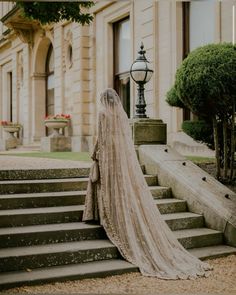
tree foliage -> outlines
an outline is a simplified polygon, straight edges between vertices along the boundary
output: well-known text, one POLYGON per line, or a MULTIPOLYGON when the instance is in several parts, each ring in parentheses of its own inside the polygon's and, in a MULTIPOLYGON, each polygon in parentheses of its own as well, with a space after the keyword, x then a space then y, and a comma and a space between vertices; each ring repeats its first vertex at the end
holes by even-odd
POLYGON ((179 98, 193 113, 201 116, 204 115, 208 118, 216 115, 220 116, 230 112, 230 109, 232 105, 232 99, 235 99, 236 89, 236 54, 235 47, 230 44, 224 43, 226 44, 212 44, 201 47, 191 52, 181 65, 176 74, 176 91, 179 98))
POLYGON ((54 22, 58 22, 63 20, 67 20, 77 22, 83 25, 88 24, 93 20, 93 16, 90 14, 84 11, 84 9, 89 8, 95 4, 91 1, 79 1, 77 2, 17 2, 17 4, 23 11, 24 16, 28 18, 40 21, 43 24, 54 22))
POLYGON ((183 103, 180 99, 177 94, 176 88, 174 85, 167 93, 167 98, 166 100, 169 105, 176 107, 183 108, 185 107, 183 103))
POLYGON ((170 103, 170 97, 174 94, 179 107, 181 102, 194 113, 206 121, 212 123, 214 134, 214 144, 216 153, 217 167, 217 178, 229 179, 233 180, 234 166, 235 138, 235 113, 236 91, 236 47, 229 43, 222 44, 211 44, 198 48, 191 52, 188 56, 182 63, 176 74, 175 84, 167 95, 167 102, 171 105, 175 105, 170 103), (223 176, 221 178, 221 172, 223 172, 223 176))

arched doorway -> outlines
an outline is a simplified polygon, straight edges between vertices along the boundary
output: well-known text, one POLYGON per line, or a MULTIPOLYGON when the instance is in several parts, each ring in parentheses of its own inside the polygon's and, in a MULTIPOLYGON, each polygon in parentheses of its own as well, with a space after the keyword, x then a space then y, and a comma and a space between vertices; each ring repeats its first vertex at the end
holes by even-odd
POLYGON ((46 37, 45 38, 39 39, 34 48, 33 57, 34 70, 32 78, 32 129, 33 141, 40 141, 41 137, 44 137, 46 133, 46 129, 44 125, 44 117, 47 115, 54 114, 54 52, 51 40, 46 37))

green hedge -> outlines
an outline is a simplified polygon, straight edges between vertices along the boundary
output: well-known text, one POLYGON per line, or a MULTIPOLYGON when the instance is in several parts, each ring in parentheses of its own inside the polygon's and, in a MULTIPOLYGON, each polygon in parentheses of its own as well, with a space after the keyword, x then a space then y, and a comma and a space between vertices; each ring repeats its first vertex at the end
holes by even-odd
POLYGON ((184 121, 182 124, 182 130, 191 137, 195 140, 199 142, 204 143, 210 148, 212 149, 214 148, 214 144, 213 129, 212 125, 203 120, 198 120, 200 121, 184 121))

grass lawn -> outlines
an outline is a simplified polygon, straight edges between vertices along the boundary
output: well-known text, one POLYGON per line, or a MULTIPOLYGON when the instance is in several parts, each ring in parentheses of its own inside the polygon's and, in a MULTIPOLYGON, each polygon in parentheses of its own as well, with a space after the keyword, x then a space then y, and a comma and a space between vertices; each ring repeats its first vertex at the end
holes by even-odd
MULTIPOLYGON (((65 160, 82 161, 91 161, 90 154, 87 152, 19 152, 13 153, 15 152, 8 153, 2 152, 0 155, 1 156, 7 155, 8 156, 30 157, 44 158, 59 159, 65 160)), ((197 164, 200 163, 215 163, 215 158, 204 157, 194 156, 186 156, 187 159, 197 164)))
POLYGON ((204 157, 194 156, 186 156, 186 158, 196 164, 203 163, 215 163, 215 158, 204 157))
POLYGON ((1 156, 7 155, 8 156, 30 157, 44 158, 59 159, 64 160, 83 161, 91 161, 90 154, 86 152, 27 152, 23 153, 18 152, 20 153, 0 153, 1 156))

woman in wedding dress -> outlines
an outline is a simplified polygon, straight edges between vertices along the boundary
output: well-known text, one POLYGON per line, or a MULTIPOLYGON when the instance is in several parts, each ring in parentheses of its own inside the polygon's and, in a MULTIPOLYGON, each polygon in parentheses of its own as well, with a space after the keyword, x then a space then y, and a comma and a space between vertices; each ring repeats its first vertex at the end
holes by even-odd
POLYGON ((98 124, 98 136, 92 157, 95 162, 93 163, 98 163, 100 176, 98 178, 98 172, 94 164, 91 170, 86 199, 85 204, 85 210, 83 216, 83 221, 98 220, 105 230, 109 239, 118 249, 123 257, 131 263, 139 267, 142 274, 148 276, 155 276, 162 279, 193 279, 199 276, 208 276, 212 267, 189 253, 178 241, 163 219, 153 200, 153 198, 142 172, 136 154, 131 135, 131 130, 127 116, 124 110, 119 97, 113 89, 108 88, 101 95, 101 109, 99 113, 98 124))

